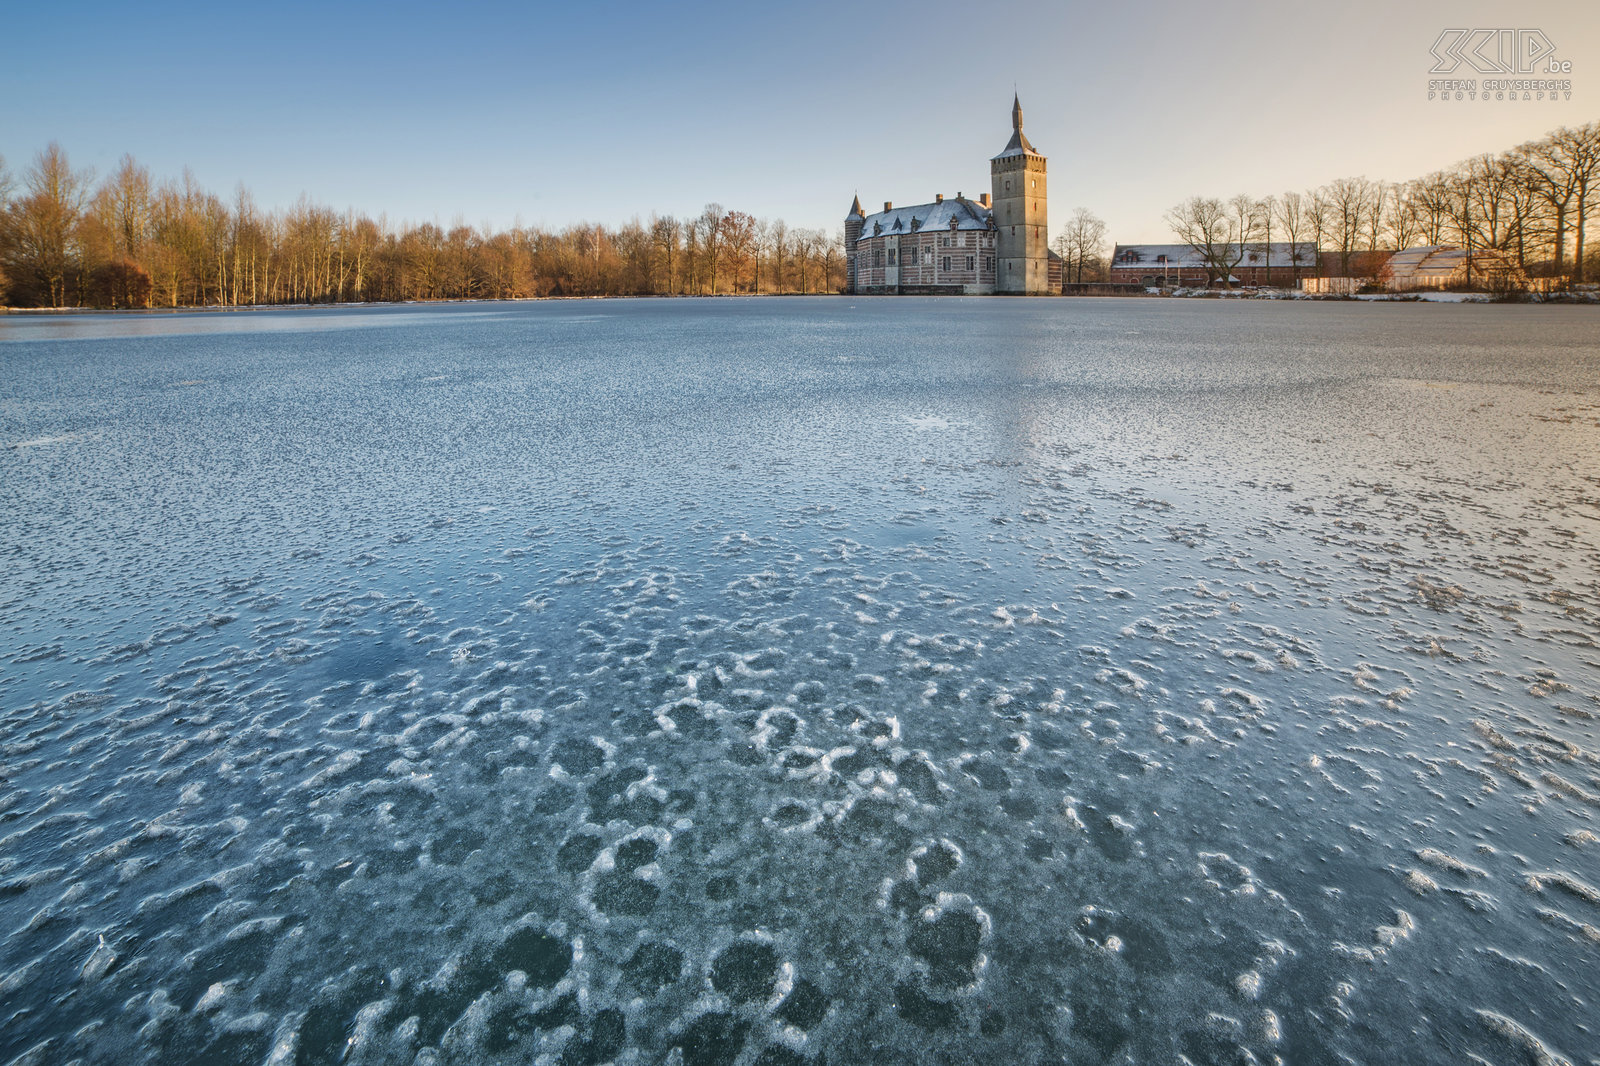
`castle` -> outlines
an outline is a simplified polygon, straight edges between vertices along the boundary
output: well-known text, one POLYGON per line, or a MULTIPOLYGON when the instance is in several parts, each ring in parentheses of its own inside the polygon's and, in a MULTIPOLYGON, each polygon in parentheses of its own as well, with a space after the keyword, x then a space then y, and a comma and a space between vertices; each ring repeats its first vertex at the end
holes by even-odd
POLYGON ((845 221, 847 291, 858 294, 1059 294, 1062 290, 1062 260, 1048 250, 1046 158, 1037 152, 1023 133, 1023 115, 1019 98, 1014 97, 1012 113, 1013 133, 1004 150, 990 161, 992 190, 973 202, 959 194, 949 201, 940 193, 933 202, 897 209, 887 201, 882 212, 866 217, 857 196, 845 221))

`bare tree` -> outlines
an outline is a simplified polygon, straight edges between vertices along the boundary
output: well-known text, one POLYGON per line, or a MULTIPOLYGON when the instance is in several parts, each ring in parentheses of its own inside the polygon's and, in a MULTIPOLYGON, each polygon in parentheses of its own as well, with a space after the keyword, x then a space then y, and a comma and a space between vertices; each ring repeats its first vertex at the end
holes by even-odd
POLYGON ((822 235, 819 231, 804 229, 794 231, 791 240, 795 255, 801 294, 810 293, 810 266, 823 240, 822 235))
POLYGON ((677 274, 679 263, 679 246, 682 228, 681 224, 673 215, 651 219, 651 234, 652 244, 658 265, 657 277, 659 281, 656 291, 664 291, 669 294, 676 292, 677 274))
POLYGON ((1306 193, 1306 214, 1308 229, 1318 250, 1318 257, 1315 265, 1318 277, 1322 276, 1322 260, 1321 251, 1331 233, 1333 207, 1321 189, 1306 193))
POLYGON ((1389 204, 1387 212, 1387 231, 1396 251, 1411 247, 1417 242, 1421 226, 1421 221, 1418 205, 1414 197, 1414 183, 1390 185, 1389 204))
POLYGON ((1342 276, 1350 276, 1350 262, 1370 213, 1372 201, 1372 183, 1363 177, 1337 179, 1319 191, 1330 206, 1329 220, 1332 235, 1336 241, 1340 257, 1340 272, 1342 276))
POLYGON ((1527 143, 1519 149, 1531 188, 1548 209, 1548 222, 1550 226, 1553 257, 1553 273, 1557 276, 1564 275, 1568 228, 1578 190, 1577 174, 1559 139, 1552 136, 1539 141, 1527 143))
POLYGON ((835 275, 841 271, 843 264, 843 233, 842 228, 831 236, 819 233, 817 253, 821 259, 822 281, 819 291, 832 292, 842 292, 844 281, 842 276, 835 283, 835 275))
POLYGON ((1178 239, 1196 251, 1202 259, 1208 276, 1208 284, 1215 284, 1219 279, 1231 284, 1231 273, 1245 255, 1245 246, 1253 233, 1254 201, 1242 195, 1234 197, 1227 205, 1215 198, 1194 197, 1170 210, 1165 217, 1178 239))
POLYGON ((6 295, 10 287, 9 280, 5 272, 5 254, 11 243, 8 233, 10 226, 10 214, 9 210, 12 182, 4 157, 0 154, 0 307, 5 306, 6 295))
POLYGON ((1309 227, 1305 197, 1294 191, 1285 193, 1274 202, 1272 212, 1289 246, 1292 283, 1298 287, 1301 262, 1301 243, 1309 227))
POLYGON ((131 155, 124 155, 115 174, 111 177, 101 195, 108 199, 116 231, 117 242, 116 253, 137 260, 148 234, 150 215, 151 178, 148 169, 136 163, 131 155))
POLYGON ((720 230, 722 245, 726 252, 731 276, 730 292, 738 293, 741 267, 751 253, 756 240, 756 220, 749 214, 737 211, 729 211, 722 219, 720 230))
POLYGON ((1412 183, 1410 198, 1416 207, 1420 228, 1419 235, 1423 244, 1431 246, 1441 245, 1445 243, 1452 210, 1453 194, 1452 184, 1448 176, 1442 172, 1436 172, 1412 183))
POLYGON ((1530 250, 1536 253, 1542 252, 1548 234, 1541 211, 1543 201, 1538 189, 1538 181, 1524 153, 1518 149, 1501 154, 1500 163, 1507 173, 1507 194, 1511 225, 1508 244, 1514 250, 1517 266, 1525 272, 1529 265, 1530 250))
POLYGON ((1265 269, 1268 286, 1272 285, 1272 231, 1276 216, 1277 202, 1275 196, 1269 195, 1254 203, 1253 207, 1258 233, 1258 240, 1256 246, 1260 252, 1265 269))
POLYGON ((1383 233, 1387 224, 1389 203, 1389 185, 1381 180, 1373 183, 1369 186, 1369 196, 1365 219, 1366 227, 1367 262, 1363 273, 1373 276, 1377 274, 1383 233))
POLYGON ((8 273, 19 281, 32 284, 51 308, 65 306, 70 284, 75 284, 83 267, 79 230, 88 197, 92 172, 71 170, 66 154, 54 141, 38 155, 24 178, 24 194, 9 206, 6 244, 8 273))
POLYGON ((1573 128, 1564 127, 1555 131, 1548 139, 1551 143, 1550 155, 1567 174, 1572 188, 1571 201, 1575 216, 1574 281, 1582 283, 1585 279, 1585 247, 1588 213, 1600 197, 1600 121, 1573 128))
POLYGON ((1106 241, 1107 227, 1105 222, 1083 207, 1077 207, 1057 240, 1057 252, 1062 258, 1070 279, 1081 284, 1086 269, 1097 269, 1102 257, 1106 241))
POLYGON ((722 249, 722 230, 723 218, 726 213, 720 204, 710 202, 705 208, 695 224, 700 244, 708 261, 711 291, 714 296, 717 292, 718 271, 718 262, 722 249))

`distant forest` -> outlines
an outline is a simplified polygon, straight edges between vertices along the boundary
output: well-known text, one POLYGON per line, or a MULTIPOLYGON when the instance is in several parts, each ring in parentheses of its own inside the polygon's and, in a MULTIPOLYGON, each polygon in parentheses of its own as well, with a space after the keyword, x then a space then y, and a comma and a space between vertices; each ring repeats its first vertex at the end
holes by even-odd
POLYGON ((261 210, 242 186, 229 202, 202 188, 187 170, 178 180, 158 181, 130 156, 97 186, 91 172, 73 169, 60 145, 50 144, 21 175, 12 176, 0 157, 0 306, 142 308, 560 296, 837 292, 844 283, 843 247, 837 235, 795 228, 711 203, 695 218, 655 217, 614 227, 578 223, 555 232, 526 227, 492 232, 459 224, 446 229, 430 223, 397 227, 353 211, 341 213, 305 198, 287 210, 261 210))

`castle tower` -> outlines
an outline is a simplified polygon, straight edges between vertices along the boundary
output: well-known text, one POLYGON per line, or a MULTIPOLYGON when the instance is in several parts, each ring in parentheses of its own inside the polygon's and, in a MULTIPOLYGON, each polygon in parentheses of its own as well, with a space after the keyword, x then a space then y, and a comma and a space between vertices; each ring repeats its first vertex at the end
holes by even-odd
POLYGON ((1046 158, 1036 152, 1022 132, 1023 116, 1019 98, 1015 97, 1012 111, 1013 133, 1005 149, 991 160, 993 215, 997 235, 996 254, 996 292, 1006 294, 1045 294, 1049 292, 1046 158))
POLYGON ((844 243, 847 271, 845 292, 853 294, 857 291, 856 258, 856 244, 862 233, 865 217, 857 195, 844 222, 844 243))

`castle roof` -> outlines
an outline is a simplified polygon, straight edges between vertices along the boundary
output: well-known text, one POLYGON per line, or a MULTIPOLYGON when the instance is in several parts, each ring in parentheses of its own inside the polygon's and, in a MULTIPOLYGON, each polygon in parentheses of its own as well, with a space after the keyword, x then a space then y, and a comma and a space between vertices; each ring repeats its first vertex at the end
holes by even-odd
POLYGON ((866 216, 861 235, 862 239, 892 235, 905 235, 927 231, 948 231, 953 218, 959 231, 986 230, 990 228, 991 211, 978 202, 958 197, 932 203, 902 207, 866 216))
POLYGON ((1012 113, 1013 121, 1013 134, 1005 148, 994 159, 1026 155, 1039 155, 1022 131, 1023 121, 1023 115, 1019 97, 1014 94, 1014 101, 1012 113))
POLYGON ((846 217, 848 219, 854 217, 864 217, 864 212, 859 200, 858 193, 854 198, 851 208, 846 217))

